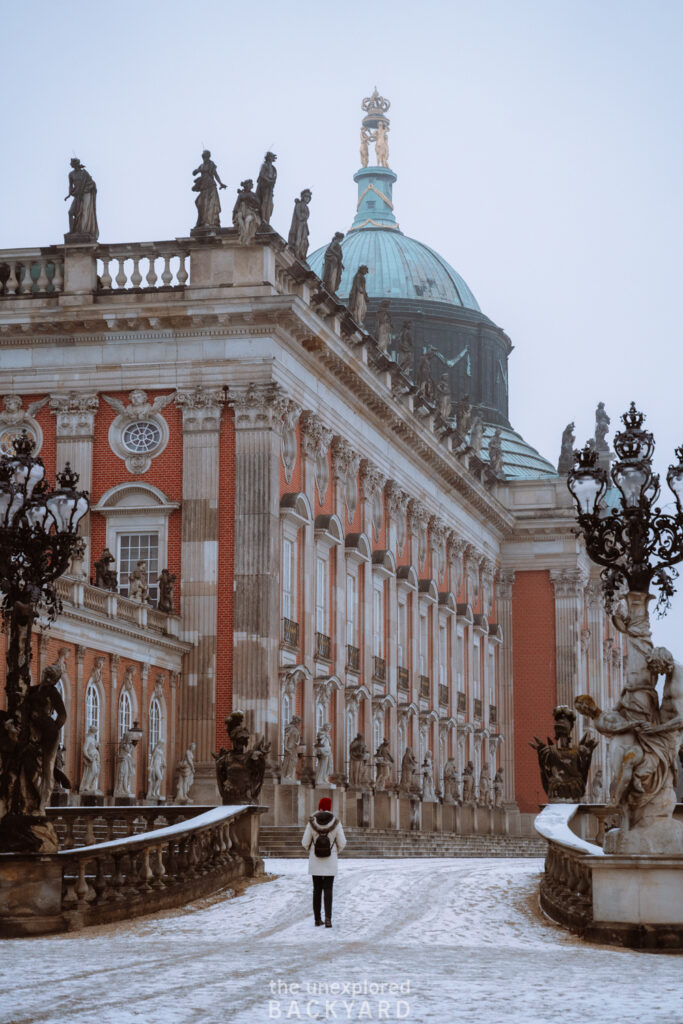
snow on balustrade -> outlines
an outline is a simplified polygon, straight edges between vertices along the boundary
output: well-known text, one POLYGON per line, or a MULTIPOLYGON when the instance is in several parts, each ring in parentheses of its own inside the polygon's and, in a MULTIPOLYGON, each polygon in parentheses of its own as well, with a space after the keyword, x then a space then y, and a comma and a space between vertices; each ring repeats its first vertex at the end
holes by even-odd
POLYGON ((125 291, 151 289, 155 290, 182 287, 189 282, 189 270, 185 263, 190 254, 175 243, 164 243, 148 244, 140 244, 99 246, 96 251, 98 283, 98 291, 125 291))

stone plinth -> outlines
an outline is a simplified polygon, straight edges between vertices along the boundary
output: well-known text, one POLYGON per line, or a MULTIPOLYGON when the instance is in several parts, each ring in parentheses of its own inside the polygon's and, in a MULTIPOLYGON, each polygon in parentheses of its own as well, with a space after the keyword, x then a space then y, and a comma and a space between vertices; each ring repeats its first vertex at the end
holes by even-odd
POLYGON ((399 826, 399 802, 398 797, 394 794, 383 791, 375 792, 374 801, 374 828, 385 829, 397 829, 399 826))
POLYGON ((0 858, 0 936, 43 934, 64 930, 60 916, 62 905, 62 865, 53 857, 46 857, 3 854, 0 858))
POLYGON ((410 798, 406 795, 401 795, 399 799, 399 828, 402 830, 410 830, 411 812, 411 803, 410 798))
POLYGON ((475 816, 476 806, 470 803, 465 803, 460 809, 460 822, 461 826, 460 830, 462 834, 473 834, 475 831, 475 816))
MULTIPOLYGON (((305 818, 305 790, 301 785, 288 783, 284 785, 276 785, 274 792, 274 816, 276 825, 299 825, 305 818)), ((267 804, 267 798, 262 794, 262 802, 267 804)))
POLYGON ((459 812, 460 808, 455 804, 445 803, 442 808, 442 826, 444 832, 448 832, 455 833, 459 831, 459 812))
POLYGON ((676 925, 683 939, 683 857, 670 857, 651 855, 607 856, 603 858, 591 858, 593 905, 594 924, 676 925))
POLYGON ((93 806, 103 806, 105 801, 104 794, 81 793, 79 797, 80 806, 86 807, 93 806))
POLYGON ((441 822, 440 805, 433 802, 422 802, 422 830, 428 832, 441 831, 438 826, 441 822))

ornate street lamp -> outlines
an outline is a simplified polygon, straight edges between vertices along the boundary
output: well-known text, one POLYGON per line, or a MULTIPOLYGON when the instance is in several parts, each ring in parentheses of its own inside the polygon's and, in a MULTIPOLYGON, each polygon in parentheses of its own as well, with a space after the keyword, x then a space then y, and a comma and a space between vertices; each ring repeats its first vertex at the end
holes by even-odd
POLYGON ((618 458, 611 470, 612 481, 620 493, 619 508, 604 508, 604 498, 608 481, 607 471, 598 464, 598 453, 590 444, 575 454, 575 465, 568 475, 568 486, 577 507, 578 520, 590 558, 603 567, 602 576, 605 593, 610 603, 619 593, 632 592, 647 594, 652 584, 660 591, 659 607, 667 608, 674 589, 673 581, 679 573, 672 567, 683 559, 683 447, 677 449, 678 465, 669 467, 667 481, 675 497, 677 510, 673 515, 665 514, 655 503, 660 493, 659 476, 652 470, 653 435, 643 429, 644 415, 632 404, 622 418, 625 429, 615 434, 614 445, 618 458))
POLYGON ((79 476, 68 465, 57 477, 59 488, 53 489, 48 485, 42 460, 32 455, 35 445, 25 432, 13 441, 14 453, 0 457, 0 593, 3 619, 8 636, 6 685, 7 709, 0 712, 0 851, 51 852, 56 849, 56 836, 44 813, 54 784, 53 772, 60 730, 67 716, 57 685, 60 673, 54 665, 45 670, 38 685, 31 686, 32 630, 36 615, 41 613, 52 622, 61 608, 54 581, 66 571, 77 537, 77 525, 90 508, 87 493, 75 491, 79 476))

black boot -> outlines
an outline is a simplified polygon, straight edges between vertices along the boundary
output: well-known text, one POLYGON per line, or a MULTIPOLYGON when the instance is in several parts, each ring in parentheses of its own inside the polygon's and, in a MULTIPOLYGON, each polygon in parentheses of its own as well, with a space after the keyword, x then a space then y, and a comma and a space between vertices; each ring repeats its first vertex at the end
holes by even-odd
POLYGON ((332 927, 332 923, 330 918, 326 918, 325 921, 325 926, 326 928, 330 928, 332 927))
POLYGON ((316 918, 315 921, 315 926, 322 926, 323 922, 322 919, 318 918, 316 918))

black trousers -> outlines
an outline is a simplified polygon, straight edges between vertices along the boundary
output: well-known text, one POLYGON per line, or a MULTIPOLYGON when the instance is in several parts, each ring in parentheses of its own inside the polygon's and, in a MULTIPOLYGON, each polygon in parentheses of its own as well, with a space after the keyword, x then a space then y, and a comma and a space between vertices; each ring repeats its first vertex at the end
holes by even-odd
POLYGON ((314 915, 316 920, 320 919, 321 915, 321 898, 324 893, 324 902, 325 918, 331 920, 333 891, 334 876, 317 876, 313 875, 313 905, 314 915))

